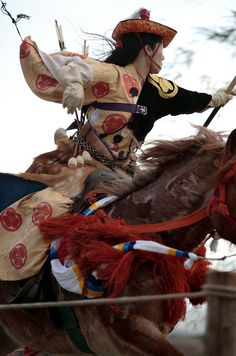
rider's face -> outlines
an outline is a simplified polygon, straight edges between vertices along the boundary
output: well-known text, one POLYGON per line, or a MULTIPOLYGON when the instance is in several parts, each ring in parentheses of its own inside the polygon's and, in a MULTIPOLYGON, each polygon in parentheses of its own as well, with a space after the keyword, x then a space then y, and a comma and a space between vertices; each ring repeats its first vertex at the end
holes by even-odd
POLYGON ((164 59, 163 50, 163 44, 158 42, 154 49, 152 55, 150 59, 151 61, 150 72, 151 74, 155 74, 159 73, 162 67, 162 63, 164 59))

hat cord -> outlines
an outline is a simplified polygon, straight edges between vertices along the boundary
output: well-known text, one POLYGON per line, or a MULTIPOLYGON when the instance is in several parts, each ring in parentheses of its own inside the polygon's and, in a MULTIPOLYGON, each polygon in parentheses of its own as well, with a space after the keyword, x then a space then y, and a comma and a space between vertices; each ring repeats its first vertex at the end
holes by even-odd
POLYGON ((139 33, 136 33, 136 35, 140 43, 141 43, 142 49, 144 49, 145 54, 149 57, 150 61, 150 66, 149 73, 151 69, 151 64, 154 63, 161 71, 161 68, 158 63, 153 60, 153 58, 157 52, 160 46, 163 42, 164 41, 160 41, 159 44, 156 49, 152 56, 148 54, 145 48, 145 46, 141 38, 140 37, 139 33))

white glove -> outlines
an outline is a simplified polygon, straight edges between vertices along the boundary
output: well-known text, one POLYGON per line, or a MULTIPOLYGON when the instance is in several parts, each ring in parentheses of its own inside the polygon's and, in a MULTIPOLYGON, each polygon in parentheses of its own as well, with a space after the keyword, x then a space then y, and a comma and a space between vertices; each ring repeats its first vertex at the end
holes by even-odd
POLYGON ((226 93, 226 89, 225 88, 223 89, 219 89, 213 96, 212 94, 212 98, 209 104, 208 103, 208 107, 216 107, 225 105, 226 103, 232 99, 233 99, 233 96, 236 95, 236 89, 232 90, 230 94, 226 93))
POLYGON ((65 70, 61 75, 60 82, 66 87, 64 91, 62 100, 63 108, 67 108, 68 115, 69 114, 73 114, 77 108, 79 109, 82 107, 84 99, 84 89, 82 85, 81 73, 80 68, 79 66, 68 66, 65 70))
POLYGON ((66 87, 65 91, 64 91, 62 100, 63 108, 67 108, 68 115, 69 114, 73 114, 77 108, 79 109, 82 107, 84 99, 84 89, 82 85, 78 82, 73 82, 75 83, 69 83, 66 87))

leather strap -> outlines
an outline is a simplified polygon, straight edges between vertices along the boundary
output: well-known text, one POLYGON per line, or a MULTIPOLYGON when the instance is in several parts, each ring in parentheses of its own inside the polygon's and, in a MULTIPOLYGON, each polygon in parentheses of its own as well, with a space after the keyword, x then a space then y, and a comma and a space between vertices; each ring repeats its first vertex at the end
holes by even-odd
POLYGON ((77 348, 79 350, 85 353, 94 354, 92 350, 89 347, 81 331, 81 329, 77 319, 72 308, 70 307, 62 307, 58 308, 60 315, 62 323, 62 327, 66 332, 72 342, 77 348))

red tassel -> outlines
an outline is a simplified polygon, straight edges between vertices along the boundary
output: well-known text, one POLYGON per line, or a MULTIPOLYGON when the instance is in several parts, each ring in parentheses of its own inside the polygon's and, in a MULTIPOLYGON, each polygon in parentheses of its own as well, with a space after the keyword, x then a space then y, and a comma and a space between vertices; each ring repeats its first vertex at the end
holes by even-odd
MULTIPOLYGON (((147 278, 152 278, 156 282, 154 290, 150 292, 154 294, 181 293, 193 291, 199 291, 206 278, 206 272, 209 267, 209 262, 204 260, 196 261, 190 270, 185 270, 183 264, 184 260, 179 257, 135 250, 127 252, 123 252, 113 248, 113 245, 129 241, 144 240, 150 240, 159 241, 153 236, 123 233, 121 227, 125 221, 117 220, 108 220, 104 223, 95 215, 89 216, 85 216, 77 214, 73 214, 49 219, 41 224, 40 229, 47 240, 51 240, 62 238, 58 251, 59 258, 62 260, 69 257, 75 261, 78 265, 85 278, 93 271, 97 271, 98 278, 103 279, 106 290, 106 296, 111 297, 120 296, 127 283, 132 279, 132 284, 140 293, 145 294, 151 291, 146 291, 138 282, 138 276, 143 266, 153 266, 147 278)), ((186 309, 186 303, 184 299, 178 299, 161 302, 161 307, 163 311, 163 320, 172 324, 174 324, 185 317, 186 309)), ((201 298, 190 300, 195 305, 205 302, 201 298)), ((205 255, 205 248, 203 247, 195 253, 205 255)))
POLYGON ((141 20, 149 20, 150 18, 150 11, 149 11, 146 9, 141 9, 140 14, 140 15, 141 20))

